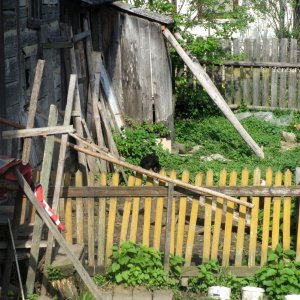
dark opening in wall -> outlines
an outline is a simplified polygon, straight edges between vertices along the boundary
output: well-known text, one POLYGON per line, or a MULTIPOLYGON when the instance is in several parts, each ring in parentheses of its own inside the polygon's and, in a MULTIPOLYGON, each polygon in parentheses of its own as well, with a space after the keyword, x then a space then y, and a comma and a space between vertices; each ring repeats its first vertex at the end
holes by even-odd
POLYGON ((28 18, 27 27, 33 29, 39 29, 41 24, 42 14, 42 0, 28 0, 28 18))

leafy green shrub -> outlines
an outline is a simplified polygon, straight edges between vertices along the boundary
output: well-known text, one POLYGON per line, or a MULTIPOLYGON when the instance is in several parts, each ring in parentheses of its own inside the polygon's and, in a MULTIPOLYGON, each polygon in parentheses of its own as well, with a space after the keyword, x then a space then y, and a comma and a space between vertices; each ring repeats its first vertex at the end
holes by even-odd
POLYGON ((127 127, 122 128, 122 134, 114 134, 114 138, 116 142, 119 152, 121 156, 126 158, 129 162, 134 164, 139 165, 141 159, 147 154, 156 153, 161 146, 157 145, 156 138, 168 136, 169 132, 168 130, 162 122, 159 122, 154 124, 150 124, 146 122, 142 124, 138 124, 134 123, 129 119, 127 119, 127 127))
POLYGON ((189 282, 191 286, 194 291, 206 294, 210 286, 225 286, 231 288, 231 299, 239 299, 242 287, 253 283, 253 279, 251 277, 247 278, 239 278, 234 275, 228 271, 228 269, 219 265, 218 261, 214 260, 210 260, 212 261, 207 261, 202 264, 198 266, 199 271, 196 277, 190 278, 189 282))
POLYGON ((279 243, 274 251, 270 251, 268 257, 268 261, 260 270, 256 272, 255 277, 256 281, 260 287, 264 288, 267 295, 272 299, 279 300, 283 299, 284 295, 291 294, 300 294, 300 262, 295 262, 295 252, 291 250, 284 251, 279 243))
POLYGON ((162 253, 152 248, 150 248, 140 244, 135 244, 128 241, 119 246, 113 246, 112 262, 111 266, 107 269, 106 277, 110 282, 120 284, 125 284, 130 286, 143 285, 149 288, 168 286, 174 287, 176 279, 180 277, 181 270, 179 269, 182 264, 183 260, 182 258, 174 258, 170 260, 171 270, 171 275, 174 275, 172 280, 168 279, 168 275, 164 270, 162 259, 162 253))
POLYGON ((52 266, 53 265, 49 265, 47 269, 48 277, 49 280, 51 281, 60 280, 64 278, 65 278, 65 277, 61 270, 57 268, 52 266))
POLYGON ((85 292, 79 296, 78 300, 95 300, 95 299, 91 293, 89 292, 85 292))

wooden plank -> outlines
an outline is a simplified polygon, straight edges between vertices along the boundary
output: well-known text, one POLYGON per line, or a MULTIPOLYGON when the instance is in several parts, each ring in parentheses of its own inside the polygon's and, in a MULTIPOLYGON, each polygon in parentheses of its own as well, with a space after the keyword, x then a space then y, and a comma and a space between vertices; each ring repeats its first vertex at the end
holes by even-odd
MULTIPOLYGON (((84 244, 84 218, 83 203, 83 199, 80 197, 76 197, 76 232, 77 244, 84 244)), ((75 185, 78 187, 82 187, 83 185, 82 173, 78 170, 75 174, 75 185)))
MULTIPOLYGON (((183 250, 184 235, 185 227, 186 210, 187 202, 187 198, 185 197, 180 197, 179 202, 179 212, 177 229, 176 248, 175 254, 178 256, 182 256, 183 250)), ((189 173, 186 169, 182 174, 182 181, 188 183, 189 181, 189 173)))
POLYGON ((2 134, 2 138, 5 139, 20 138, 24 138, 36 136, 43 136, 59 134, 74 132, 75 130, 72 125, 67 125, 69 126, 53 126, 36 128, 26 129, 15 130, 3 131, 2 134))
MULTIPOLYGON (((176 214, 176 199, 174 196, 172 199, 170 223, 171 225, 170 231, 168 231, 168 233, 170 236, 169 249, 170 247, 169 253, 172 255, 174 255, 175 251, 175 240, 176 214)), ((168 200, 169 202, 170 192, 173 196, 174 194, 174 187, 169 187, 168 192, 168 200)), ((173 169, 170 173, 170 178, 176 179, 176 173, 173 169)), ((168 202, 168 206, 169 208, 169 204, 168 202)), ((167 213, 168 214, 169 214, 168 210, 167 213)))
MULTIPOLYGON (((251 219, 250 230, 249 245, 249 249, 248 266, 251 267, 255 266, 256 262, 255 260, 256 256, 257 236, 258 223, 259 203, 259 197, 253 197, 251 202, 255 205, 254 207, 251 211, 251 219)), ((260 185, 261 175, 260 170, 261 169, 257 168, 254 170, 253 179, 253 185, 260 185)))
MULTIPOLYGON (((274 197, 273 202, 273 213, 272 236, 272 249, 274 250, 279 242, 280 226, 280 221, 281 201, 281 197, 274 197)), ((279 171, 278 171, 275 176, 275 186, 280 186, 282 182, 282 173, 279 171)))
MULTIPOLYGON (((260 80, 261 72, 260 68, 254 68, 253 71, 253 105, 256 106, 261 104, 261 91, 260 80)), ((261 49, 260 41, 259 39, 255 39, 254 41, 253 48, 253 60, 256 61, 260 61, 260 57, 261 49)))
MULTIPOLYGON (((191 263, 192 256, 194 245, 194 241, 196 229, 197 221, 198 214, 199 202, 198 200, 193 200, 192 205, 190 217, 190 220, 188 233, 186 245, 185 260, 185 266, 189 266, 191 263)), ((202 185, 203 175, 201 174, 197 174, 195 180, 195 185, 202 185)))
POLYGON ((171 240, 174 236, 172 233, 172 216, 174 203, 173 194, 174 185, 169 183, 168 188, 167 211, 166 227, 165 236, 165 240, 164 259, 164 270, 169 273, 169 260, 171 252, 171 250, 175 251, 173 247, 173 250, 171 244, 171 240))
MULTIPOLYGON (((212 215, 212 198, 210 197, 205 197, 204 211, 205 211, 204 225, 203 242, 203 252, 202 257, 203 255, 203 260, 208 260, 210 259, 211 247, 211 241, 212 215)), ((211 187, 213 184, 213 171, 209 169, 206 175, 206 186, 211 187)))
MULTIPOLYGON (((262 242, 261 249, 261 266, 263 266, 267 261, 268 252, 269 248, 269 243, 270 227, 270 223, 271 203, 271 197, 265 197, 263 201, 264 201, 263 222, 262 242)), ((272 184, 273 176, 271 167, 266 170, 266 186, 271 186, 272 184)))
POLYGON ((200 64, 196 64, 186 53, 168 29, 164 29, 163 34, 172 45, 180 56, 209 95, 214 102, 220 109, 249 146, 254 152, 257 156, 263 159, 264 155, 262 150, 255 142, 252 138, 240 123, 227 104, 209 77, 203 69, 200 64))
MULTIPOLYGON (((39 249, 40 245, 43 222, 39 215, 36 214, 34 223, 33 236, 32 241, 33 245, 30 252, 29 265, 27 273, 26 286, 26 291, 29 293, 33 293, 36 272, 39 253, 39 249)), ((52 164, 54 145, 54 136, 47 136, 45 143, 44 154, 42 165, 41 174, 41 183, 43 187, 43 196, 45 200, 47 199, 48 189, 50 182, 50 176, 52 164)), ((48 126, 54 126, 57 124, 58 116, 58 111, 55 105, 50 105, 50 108, 48 122, 48 126)))
MULTIPOLYGON (((232 231, 233 219, 234 203, 228 200, 227 205, 225 221, 224 237, 222 261, 222 266, 229 266, 230 253, 231 249, 232 241, 232 231)), ((229 185, 231 186, 235 186, 237 182, 237 175, 236 171, 232 171, 230 175, 230 180, 229 185)))
POLYGON ((78 274, 89 290, 96 299, 103 299, 101 292, 86 271, 78 259, 73 252, 69 249, 68 245, 57 228, 57 227, 50 218, 46 212, 42 207, 32 192, 30 187, 20 172, 16 170, 17 179, 20 185, 27 196, 31 202, 35 207, 41 217, 51 232, 59 244, 64 250, 67 256, 71 261, 75 268, 78 274))
MULTIPOLYGON (((106 198, 100 198, 99 201, 99 207, 98 228, 98 238, 97 265, 100 266, 104 266, 105 260, 105 240, 106 234, 105 236, 106 228, 106 198)), ((107 174, 105 173, 101 173, 100 176, 100 184, 102 187, 107 185, 107 174)))
POLYGON ((225 61, 221 63, 215 62, 211 64, 214 65, 223 65, 227 67, 232 66, 237 67, 241 67, 254 68, 252 69, 259 68, 281 68, 285 69, 294 68, 300 68, 300 64, 298 63, 281 62, 275 61, 256 61, 258 62, 251 61, 245 60, 247 61, 225 61))
MULTIPOLYGON (((65 236, 66 242, 70 245, 74 244, 73 243, 73 236, 72 217, 72 198, 67 198, 65 202, 65 236)), ((65 183, 65 186, 71 186, 71 177, 70 173, 65 173, 64 179, 65 183)))
MULTIPOLYGON (((140 197, 134 197, 133 200, 132 216, 131 220, 130 237, 130 241, 134 243, 136 243, 137 237, 138 219, 139 213, 139 209, 140 197)), ((135 184, 135 188, 137 188, 141 186, 142 182, 142 176, 139 174, 136 175, 135 184)))
MULTIPOLYGON (((108 222, 107 229, 106 248, 106 255, 105 260, 106 258, 106 265, 107 265, 111 262, 112 248, 114 240, 114 235, 115 223, 117 204, 117 198, 111 198, 110 200, 109 207, 108 222)), ((114 173, 112 179, 112 185, 114 186, 118 186, 119 182, 119 175, 118 173, 114 173)))
MULTIPOLYGON (((283 234, 282 232, 283 238, 283 250, 287 250, 290 249, 291 239, 291 201, 292 201, 291 197, 285 197, 283 204, 283 234)), ((291 186, 292 184, 292 174, 290 170, 287 170, 284 175, 284 185, 287 186, 291 186)))
MULTIPOLYGON (((243 99, 245 104, 252 104, 252 100, 250 95, 252 94, 252 90, 250 87, 250 79, 251 69, 249 68, 243 68, 243 99)), ((245 39, 244 44, 244 50, 246 57, 250 60, 252 60, 252 55, 253 51, 252 42, 250 39, 245 39)))
MULTIPOLYGON (((246 212, 246 207, 240 205, 239 210, 238 228, 237 230, 236 251, 235 262, 235 266, 239 267, 240 266, 242 265, 243 253, 244 247, 245 227, 246 220, 246 216, 247 210, 246 212)), ((249 173, 248 169, 244 168, 242 171, 241 186, 248 186, 249 174, 249 173)), ((243 201, 247 202, 247 197, 241 197, 240 200, 243 201)))
MULTIPOLYGON (((223 207, 224 199, 219 197, 218 197, 216 201, 216 207, 215 216, 214 227, 212 243, 211 248, 211 259, 217 259, 218 255, 219 245, 220 234, 222 219, 223 207)), ((219 187, 220 186, 224 186, 226 185, 226 181, 227 175, 226 170, 223 169, 220 173, 219 187)))
MULTIPOLYGON (((142 244, 149 247, 150 243, 150 228, 151 216, 152 198, 150 197, 145 197, 144 204, 144 218, 143 233, 142 244)), ((151 178, 147 178, 146 186, 151 186, 153 185, 153 181, 151 178)))
MULTIPOLYGON (((287 89, 286 84, 286 73, 287 73, 286 69, 284 69, 282 68, 279 72, 280 81, 279 86, 279 106, 282 107, 286 107, 286 93, 287 89)), ((286 62, 287 60, 287 55, 288 39, 284 38, 280 40, 280 61, 282 62, 286 62)))
MULTIPOLYGON (((38 60, 32 89, 30 101, 29 110, 26 128, 28 129, 34 127, 35 113, 36 113, 37 105, 38 98, 41 84, 43 72, 45 61, 43 60, 38 60)), ((31 145, 32 141, 31 138, 26 138, 24 140, 22 156, 23 163, 26 164, 29 162, 30 156, 31 145)))
MULTIPOLYGON (((94 198, 92 198, 88 201, 87 205, 88 229, 88 266, 93 267, 95 266, 95 223, 94 219, 95 215, 95 207, 94 198)), ((90 186, 94 186, 94 174, 90 172, 88 176, 88 185, 90 186)))
MULTIPOLYGON (((157 250, 160 250, 161 233, 162 229, 163 210, 164 206, 164 197, 158 197, 156 201, 155 220, 154 234, 153 243, 153 248, 157 250)), ((160 171, 160 174, 165 176, 166 174, 165 168, 160 171)), ((164 185, 166 184, 160 181, 159 185, 164 185)))
MULTIPOLYGON (((273 107, 277 107, 278 105, 278 71, 276 68, 272 68, 271 77, 271 106, 273 107)), ((277 38, 273 38, 272 41, 272 53, 271 58, 273 62, 277 62, 278 60, 278 40, 277 38)))
MULTIPOLYGON (((125 199, 124 208, 122 222, 120 236, 120 240, 119 244, 121 244, 127 240, 128 228, 129 224, 129 220, 131 208, 132 198, 128 197, 125 199)), ((134 176, 129 176, 128 181, 128 186, 134 186, 135 179, 134 176)))
MULTIPOLYGON (((267 106, 271 105, 270 104, 269 102, 270 94, 270 78, 271 68, 264 67, 263 69, 262 67, 262 105, 267 106)), ((263 39, 262 54, 262 61, 269 61, 270 59, 270 39, 265 38, 263 39)))
POLYGON ((91 33, 91 31, 90 30, 86 30, 86 31, 81 32, 72 36, 74 37, 72 39, 73 43, 76 43, 85 39, 89 37, 90 37, 91 33))
MULTIPOLYGON (((238 105, 242 104, 241 103, 241 89, 240 82, 241 72, 239 67, 235 68, 233 68, 233 78, 234 96, 234 103, 238 105)), ((240 40, 238 39, 233 39, 233 55, 239 55, 240 53, 240 40)))
MULTIPOLYGON (((298 221, 297 232, 297 236, 296 253, 296 259, 295 259, 298 263, 300 260, 300 205, 298 205, 298 221)), ((295 199, 297 200, 299 204, 299 197, 295 199)))
MULTIPOLYGON (((296 90, 297 70, 295 69, 291 69, 289 70, 288 83, 288 107, 292 109, 297 107, 296 102, 296 90)), ((290 54, 290 62, 293 63, 297 62, 297 40, 295 39, 291 39, 290 42, 290 50, 289 48, 290 54)))
MULTIPOLYGON (((65 157, 66 155, 66 147, 67 147, 66 143, 68 139, 68 134, 63 134, 61 138, 62 143, 61 143, 58 161, 55 184, 55 188, 53 198, 52 208, 55 213, 57 212, 59 203, 59 195, 63 177, 65 157)), ((66 107, 65 112, 63 125, 69 125, 70 123, 72 110, 73 106, 73 102, 75 90, 77 79, 76 75, 72 74, 70 77, 69 87, 66 107)), ((45 260, 45 264, 46 266, 51 263, 52 253, 53 236, 49 232, 48 239, 48 246, 46 251, 45 260)), ((47 282, 47 278, 48 277, 44 276, 41 292, 42 296, 46 294, 47 282)))

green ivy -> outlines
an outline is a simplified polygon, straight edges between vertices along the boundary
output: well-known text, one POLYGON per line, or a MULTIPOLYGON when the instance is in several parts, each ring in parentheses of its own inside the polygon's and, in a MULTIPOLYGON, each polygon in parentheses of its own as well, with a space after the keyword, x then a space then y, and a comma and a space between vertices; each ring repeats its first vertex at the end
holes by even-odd
POLYGON ((279 243, 274 251, 270 251, 268 255, 268 259, 266 263, 260 270, 256 272, 255 279, 259 286, 263 288, 268 296, 272 299, 276 300, 280 300, 284 299, 284 295, 293 294, 300 294, 300 262, 296 262, 295 259, 296 253, 292 250, 288 250, 284 251, 279 243))
POLYGON ((49 265, 47 269, 48 277, 49 281, 61 280, 61 279, 65 278, 65 277, 61 270, 51 265, 49 265))

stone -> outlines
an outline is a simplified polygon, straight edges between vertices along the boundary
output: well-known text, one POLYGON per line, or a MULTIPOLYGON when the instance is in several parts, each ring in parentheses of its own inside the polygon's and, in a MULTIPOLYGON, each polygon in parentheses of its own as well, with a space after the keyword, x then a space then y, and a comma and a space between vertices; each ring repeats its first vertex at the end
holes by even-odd
POLYGON ((291 132, 287 132, 283 131, 282 134, 283 140, 287 142, 296 142, 296 136, 295 134, 291 132))
POLYGON ((153 300, 172 300, 173 298, 173 292, 170 290, 155 290, 153 294, 153 300))

